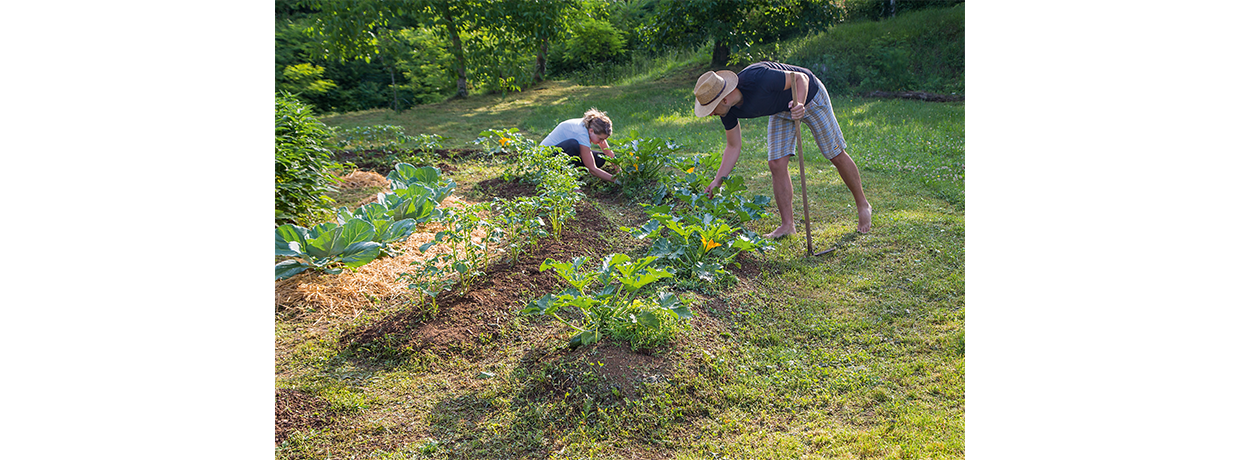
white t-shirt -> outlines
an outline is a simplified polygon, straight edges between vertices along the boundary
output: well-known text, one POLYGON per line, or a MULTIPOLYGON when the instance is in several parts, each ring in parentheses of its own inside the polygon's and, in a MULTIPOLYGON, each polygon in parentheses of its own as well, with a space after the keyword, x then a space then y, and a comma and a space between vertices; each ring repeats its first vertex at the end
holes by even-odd
POLYGON ((591 144, 587 128, 582 122, 584 118, 568 119, 558 124, 555 129, 544 138, 540 145, 549 146, 554 146, 568 139, 576 139, 580 145, 589 147, 591 144))

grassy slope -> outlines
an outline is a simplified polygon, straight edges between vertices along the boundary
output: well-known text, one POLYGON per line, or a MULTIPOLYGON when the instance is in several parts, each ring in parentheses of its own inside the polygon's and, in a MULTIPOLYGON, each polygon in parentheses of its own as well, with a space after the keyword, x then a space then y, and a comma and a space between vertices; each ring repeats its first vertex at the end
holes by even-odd
MULTIPOLYGON (((299 434, 279 456, 351 455, 362 458, 489 458, 529 456, 561 458, 705 458, 715 454, 732 458, 961 458, 964 454, 964 104, 841 98, 832 101, 876 213, 871 234, 854 235, 855 215, 849 193, 829 163, 816 154, 807 131, 807 165, 815 248, 838 247, 832 254, 807 260, 803 232, 784 240, 767 257, 769 269, 753 281, 702 296, 694 307, 709 313, 667 358, 675 367, 667 381, 651 384, 641 397, 619 403, 591 404, 588 398, 552 398, 524 393, 537 378, 517 369, 526 348, 553 349, 562 343, 563 336, 531 337, 497 345, 491 358, 477 361, 420 356, 393 367, 360 365, 343 359, 334 339, 348 322, 324 328, 280 320, 276 342, 291 349, 290 359, 278 365, 277 387, 297 387, 321 394, 348 411, 328 431, 299 434), (368 438, 398 439, 399 449, 366 447, 368 438), (500 378, 474 379, 484 369, 500 378)), ((690 112, 690 87, 702 69, 700 61, 658 79, 637 79, 626 86, 580 87, 557 82, 507 97, 485 96, 416 108, 400 114, 376 111, 325 117, 330 125, 400 124, 411 134, 427 132, 451 136, 453 146, 465 146, 481 129, 516 127, 537 140, 560 119, 578 116, 591 105, 610 112, 619 137, 630 130, 687 144, 690 152, 722 151, 724 139, 717 119, 697 119, 690 112)), ((765 161, 765 119, 741 121, 746 142, 735 174, 745 175, 751 192, 770 195, 765 161)), ((464 180, 486 179, 490 166, 480 164, 463 167, 464 180)), ((752 227, 763 233, 776 225, 773 216, 752 227)), ((560 368, 589 380, 590 370, 560 368)), ((535 331, 522 324, 513 324, 515 331, 535 331)))

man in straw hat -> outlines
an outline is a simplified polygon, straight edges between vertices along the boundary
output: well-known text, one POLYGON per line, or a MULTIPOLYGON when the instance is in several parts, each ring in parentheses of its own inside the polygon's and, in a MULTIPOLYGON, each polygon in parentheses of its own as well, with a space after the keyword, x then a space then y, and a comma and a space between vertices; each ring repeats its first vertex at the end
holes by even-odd
POLYGON ((825 87, 809 69, 785 64, 763 61, 748 66, 738 74, 727 70, 709 71, 700 76, 694 89, 696 117, 715 115, 721 117, 727 143, 722 155, 722 161, 714 179, 707 188, 708 193, 713 192, 730 173, 738 160, 742 143, 738 119, 768 116, 768 164, 772 177, 775 200, 781 219, 780 226, 765 236, 769 238, 781 238, 797 231, 791 204, 793 192, 788 163, 796 148, 795 120, 803 120, 809 127, 824 157, 832 162, 852 194, 858 209, 858 232, 866 233, 870 230, 872 209, 864 194, 857 166, 845 151, 846 145, 832 109, 825 87))

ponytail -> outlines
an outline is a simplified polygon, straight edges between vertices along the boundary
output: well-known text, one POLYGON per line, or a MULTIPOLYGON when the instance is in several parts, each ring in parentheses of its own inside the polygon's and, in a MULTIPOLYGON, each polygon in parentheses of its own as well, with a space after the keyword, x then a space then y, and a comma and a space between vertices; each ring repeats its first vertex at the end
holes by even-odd
POLYGON ((605 134, 609 136, 612 134, 612 121, 607 117, 606 112, 599 111, 594 107, 585 112, 582 122, 586 126, 588 130, 597 134, 605 134))

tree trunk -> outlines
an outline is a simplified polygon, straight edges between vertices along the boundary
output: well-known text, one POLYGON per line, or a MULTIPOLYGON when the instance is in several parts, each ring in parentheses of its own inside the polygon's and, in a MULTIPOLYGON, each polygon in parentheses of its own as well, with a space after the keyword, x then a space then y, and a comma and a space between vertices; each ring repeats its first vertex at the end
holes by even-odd
POLYGON ((392 109, 395 111, 399 111, 397 103, 397 92, 394 66, 389 66, 385 61, 382 54, 378 54, 377 57, 381 65, 389 70, 391 81, 390 88, 392 92, 393 100, 392 109))
POLYGON ((546 66, 546 57, 548 49, 548 40, 543 40, 538 49, 536 59, 536 65, 534 73, 533 80, 536 83, 542 81, 545 74, 546 66))
POLYGON ((454 21, 450 11, 444 11, 443 15, 452 45, 452 52, 456 59, 456 63, 455 70, 457 74, 457 84, 458 90, 455 97, 466 98, 468 95, 465 58, 460 38, 454 21))
POLYGON ((393 110, 399 112, 398 101, 397 85, 395 75, 395 68, 390 68, 391 81, 391 85, 393 96, 393 110))
POLYGON ((730 55, 730 47, 716 40, 714 47, 710 66, 713 68, 721 68, 727 65, 730 55))

